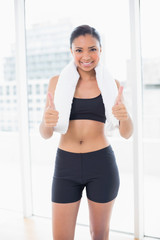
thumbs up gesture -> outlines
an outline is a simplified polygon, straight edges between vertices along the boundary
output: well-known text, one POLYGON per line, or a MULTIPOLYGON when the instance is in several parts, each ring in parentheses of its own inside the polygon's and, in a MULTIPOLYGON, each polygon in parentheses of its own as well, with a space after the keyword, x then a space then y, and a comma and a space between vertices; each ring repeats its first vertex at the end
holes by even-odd
POLYGON ((59 113, 55 108, 53 96, 51 92, 48 92, 47 97, 48 106, 45 110, 43 119, 44 121, 45 126, 48 127, 52 127, 56 126, 57 122, 58 122, 59 114, 59 113))
POLYGON ((114 106, 112 108, 112 113, 119 121, 123 121, 127 120, 129 116, 125 105, 123 99, 123 94, 122 96, 123 90, 123 86, 120 86, 119 89, 117 98, 116 98, 114 106))
POLYGON ((56 110, 55 109, 55 108, 53 96, 51 92, 48 92, 48 96, 47 94, 49 102, 48 108, 56 110))

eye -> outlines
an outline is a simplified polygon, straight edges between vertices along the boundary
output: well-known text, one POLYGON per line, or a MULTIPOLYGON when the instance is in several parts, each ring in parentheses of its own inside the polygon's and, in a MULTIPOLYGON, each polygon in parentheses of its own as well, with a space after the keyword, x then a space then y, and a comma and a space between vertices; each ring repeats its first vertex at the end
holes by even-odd
POLYGON ((97 49, 96 48, 92 48, 91 51, 96 51, 97 49))
POLYGON ((76 52, 81 52, 82 50, 81 49, 77 49, 76 52))

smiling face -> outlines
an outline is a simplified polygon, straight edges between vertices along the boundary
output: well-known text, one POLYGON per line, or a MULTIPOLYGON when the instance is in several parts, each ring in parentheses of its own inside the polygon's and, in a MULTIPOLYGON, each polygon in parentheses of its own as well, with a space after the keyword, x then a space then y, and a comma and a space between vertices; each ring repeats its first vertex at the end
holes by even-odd
POLYGON ((82 35, 74 39, 74 40, 72 43, 72 45, 71 52, 74 58, 74 61, 77 67, 84 71, 90 71, 96 67, 99 61, 101 52, 101 48, 99 42, 96 38, 89 34, 85 34, 87 35, 82 35))

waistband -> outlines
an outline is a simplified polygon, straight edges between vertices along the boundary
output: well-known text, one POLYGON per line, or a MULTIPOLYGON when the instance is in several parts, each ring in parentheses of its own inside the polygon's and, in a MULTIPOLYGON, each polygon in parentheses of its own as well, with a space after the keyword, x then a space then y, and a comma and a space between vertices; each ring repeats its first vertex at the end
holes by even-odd
POLYGON ((57 150, 57 152, 67 154, 78 155, 82 154, 85 155, 90 154, 94 154, 102 152, 107 150, 108 151, 113 151, 111 145, 109 145, 105 147, 94 151, 86 152, 79 152, 81 153, 67 151, 62 149, 58 147, 57 150))

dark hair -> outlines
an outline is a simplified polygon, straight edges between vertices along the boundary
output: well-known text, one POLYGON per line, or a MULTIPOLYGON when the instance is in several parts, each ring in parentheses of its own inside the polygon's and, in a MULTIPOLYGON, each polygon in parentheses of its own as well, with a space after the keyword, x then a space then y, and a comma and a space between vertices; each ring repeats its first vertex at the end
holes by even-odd
POLYGON ((71 34, 70 39, 70 47, 72 47, 72 43, 74 40, 76 38, 82 35, 84 36, 85 34, 89 34, 96 38, 99 42, 101 48, 101 41, 99 33, 97 32, 95 28, 91 27, 88 25, 81 25, 77 27, 76 27, 71 34))

